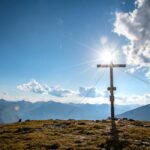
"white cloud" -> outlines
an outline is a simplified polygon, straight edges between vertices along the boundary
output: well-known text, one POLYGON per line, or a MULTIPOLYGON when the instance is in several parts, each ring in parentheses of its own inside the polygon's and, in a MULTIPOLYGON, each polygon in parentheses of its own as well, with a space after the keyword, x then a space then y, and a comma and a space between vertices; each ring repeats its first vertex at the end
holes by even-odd
POLYGON ((141 95, 136 95, 124 96, 120 96, 116 97, 115 103, 118 104, 124 105, 129 104, 134 104, 145 105, 150 103, 150 95, 148 92, 147 94, 141 95))
MULTIPOLYGON (((126 13, 122 12, 117 12, 116 15, 116 20, 114 24, 114 33, 115 31, 118 35, 122 35, 125 37, 129 40, 129 43, 123 47, 124 52, 127 58, 127 63, 132 66, 134 67, 135 65, 136 69, 144 68, 142 67, 150 68, 150 8, 150 1, 148 0, 137 0, 136 3, 137 7, 131 12, 126 13)), ((150 77, 150 73, 147 73, 147 76, 150 77)))
POLYGON ((21 84, 23 85, 18 85, 17 88, 18 89, 22 91, 30 91, 34 93, 44 94, 48 93, 50 89, 49 88, 47 85, 43 85, 39 83, 35 80, 31 80, 29 83, 21 84))
POLYGON ((84 97, 99 97, 100 95, 100 93, 98 93, 97 89, 92 87, 88 88, 83 87, 79 87, 79 96, 84 97))
POLYGON ((22 91, 27 91, 39 94, 48 94, 58 97, 65 97, 69 95, 73 94, 73 92, 69 90, 63 89, 59 87, 51 87, 51 89, 48 85, 44 84, 41 84, 35 80, 31 80, 29 83, 21 84, 23 85, 18 85, 17 88, 18 89, 22 91))
POLYGON ((145 0, 138 0, 134 3, 140 7, 142 4, 143 6, 143 4, 145 0))
POLYGON ((73 91, 65 89, 59 88, 61 87, 55 86, 57 87, 51 87, 50 92, 49 90, 49 94, 53 95, 54 96, 61 97, 65 97, 70 96, 76 93, 73 92, 73 91))

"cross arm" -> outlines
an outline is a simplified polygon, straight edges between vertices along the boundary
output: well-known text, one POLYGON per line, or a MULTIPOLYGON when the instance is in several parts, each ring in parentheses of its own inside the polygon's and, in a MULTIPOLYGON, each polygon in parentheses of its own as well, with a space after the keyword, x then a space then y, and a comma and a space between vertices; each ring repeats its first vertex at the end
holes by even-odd
POLYGON ((113 67, 126 67, 126 64, 113 64, 113 67))
POLYGON ((110 66, 115 67, 126 67, 126 64, 99 64, 98 63, 97 68, 101 68, 99 67, 103 68, 110 67, 110 66))
POLYGON ((106 64, 99 64, 98 63, 97 68, 103 67, 101 68, 110 67, 110 65, 106 64))

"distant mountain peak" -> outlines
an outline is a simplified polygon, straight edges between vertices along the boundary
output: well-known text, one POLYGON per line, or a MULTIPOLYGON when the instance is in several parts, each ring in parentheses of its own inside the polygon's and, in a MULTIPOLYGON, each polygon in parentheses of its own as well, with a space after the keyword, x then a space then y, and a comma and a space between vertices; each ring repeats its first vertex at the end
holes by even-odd
POLYGON ((142 106, 126 112, 119 115, 117 116, 122 118, 124 118, 122 117, 126 118, 138 120, 146 121, 150 121, 150 114, 149 116, 150 112, 150 104, 149 104, 142 106))

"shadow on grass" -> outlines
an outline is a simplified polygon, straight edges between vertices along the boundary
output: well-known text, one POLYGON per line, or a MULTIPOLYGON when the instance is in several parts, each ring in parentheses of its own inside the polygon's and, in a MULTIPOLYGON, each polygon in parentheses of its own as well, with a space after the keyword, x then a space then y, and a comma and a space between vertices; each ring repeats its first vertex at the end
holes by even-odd
POLYGON ((105 148, 108 150, 121 150, 126 147, 128 146, 128 141, 124 140, 120 140, 119 137, 119 133, 118 135, 119 132, 116 126, 115 121, 113 121, 112 124, 112 128, 110 133, 110 137, 107 139, 105 145, 106 143, 105 147, 106 146, 105 148))
POLYGON ((128 146, 128 142, 127 141, 119 140, 120 139, 116 140, 110 138, 106 140, 106 147, 104 147, 108 150, 121 150, 126 147, 128 146))

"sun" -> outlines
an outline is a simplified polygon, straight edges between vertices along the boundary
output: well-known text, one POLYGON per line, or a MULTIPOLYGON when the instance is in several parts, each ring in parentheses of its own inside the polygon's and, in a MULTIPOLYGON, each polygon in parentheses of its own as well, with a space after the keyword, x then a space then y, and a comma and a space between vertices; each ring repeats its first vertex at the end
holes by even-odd
POLYGON ((113 55, 115 54, 109 51, 104 51, 103 53, 102 51, 100 58, 103 62, 104 63, 110 64, 111 63, 114 61, 114 57, 116 57, 113 55))

